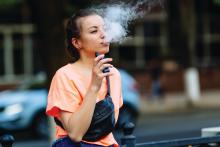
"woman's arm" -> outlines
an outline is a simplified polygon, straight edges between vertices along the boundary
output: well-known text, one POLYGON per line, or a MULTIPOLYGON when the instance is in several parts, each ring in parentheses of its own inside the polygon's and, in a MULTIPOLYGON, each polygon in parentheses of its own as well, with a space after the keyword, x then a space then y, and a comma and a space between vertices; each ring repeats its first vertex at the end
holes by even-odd
POLYGON ((92 71, 92 79, 90 85, 81 105, 78 110, 77 110, 73 113, 68 112, 64 111, 61 111, 61 121, 63 125, 69 136, 73 141, 78 142, 82 140, 82 138, 88 129, 91 123, 92 118, 94 111, 97 97, 99 89, 100 89, 103 78, 107 76, 111 76, 113 74, 111 70, 107 73, 103 73, 102 70, 107 67, 111 67, 113 66, 107 62, 113 61, 111 60, 113 59, 109 58, 101 59, 105 56, 101 55, 97 57, 96 57, 94 61, 94 65, 92 71))
POLYGON ((81 141, 82 138, 88 129, 91 122, 92 117, 94 110, 96 102, 97 92, 93 90, 89 90, 86 95, 84 99, 82 104, 78 110, 73 113, 68 112, 64 111, 61 111, 61 121, 68 134, 68 135, 73 141, 77 142, 81 141))

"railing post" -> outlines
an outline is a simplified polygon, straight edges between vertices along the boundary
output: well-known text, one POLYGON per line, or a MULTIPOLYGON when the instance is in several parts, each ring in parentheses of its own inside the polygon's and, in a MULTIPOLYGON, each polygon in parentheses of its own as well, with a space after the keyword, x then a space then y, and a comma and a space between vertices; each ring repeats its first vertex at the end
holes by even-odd
POLYGON ((125 147, 135 147, 136 142, 136 138, 133 134, 133 132, 135 125, 133 123, 129 122, 130 123, 126 123, 123 128, 124 135, 121 139, 121 145, 125 147))
POLYGON ((11 135, 4 135, 0 137, 0 141, 2 145, 2 147, 12 147, 12 143, 13 144, 15 140, 13 136, 11 135))

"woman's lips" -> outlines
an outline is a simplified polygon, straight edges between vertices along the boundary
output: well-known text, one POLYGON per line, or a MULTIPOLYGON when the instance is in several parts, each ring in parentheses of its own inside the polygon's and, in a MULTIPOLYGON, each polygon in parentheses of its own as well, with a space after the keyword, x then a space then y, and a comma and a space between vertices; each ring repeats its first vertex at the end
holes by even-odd
POLYGON ((108 42, 102 42, 101 44, 106 47, 110 45, 109 44, 108 42))

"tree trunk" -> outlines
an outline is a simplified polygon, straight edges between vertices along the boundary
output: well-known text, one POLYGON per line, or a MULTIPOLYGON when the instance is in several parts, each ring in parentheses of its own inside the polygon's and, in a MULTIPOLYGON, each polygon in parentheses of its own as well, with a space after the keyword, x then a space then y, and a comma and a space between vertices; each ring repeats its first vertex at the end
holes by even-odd
POLYGON ((196 62, 195 50, 196 34, 196 22, 195 11, 195 7, 194 5, 195 1, 193 0, 185 0, 180 2, 181 7, 180 8, 181 12, 182 30, 186 33, 187 39, 187 44, 188 54, 187 59, 188 57, 189 62, 188 66, 195 66, 196 62))
POLYGON ((177 61, 184 67, 188 67, 189 63, 188 58, 189 52, 188 54, 187 37, 186 32, 182 29, 181 18, 181 9, 182 5, 180 5, 180 2, 175 0, 170 0, 169 3, 168 14, 169 12, 168 25, 170 31, 169 32, 169 46, 170 46, 172 50, 170 54, 171 54, 171 58, 172 57, 177 61))
POLYGON ((65 48, 64 43, 64 27, 63 23, 64 17, 64 2, 61 0, 29 0, 29 3, 31 7, 32 13, 34 20, 37 25, 37 30, 39 43, 39 47, 41 58, 42 62, 43 70, 46 71, 47 77, 47 88, 49 88, 49 84, 53 75, 54 75, 56 70, 60 67, 67 63, 67 57, 65 48))

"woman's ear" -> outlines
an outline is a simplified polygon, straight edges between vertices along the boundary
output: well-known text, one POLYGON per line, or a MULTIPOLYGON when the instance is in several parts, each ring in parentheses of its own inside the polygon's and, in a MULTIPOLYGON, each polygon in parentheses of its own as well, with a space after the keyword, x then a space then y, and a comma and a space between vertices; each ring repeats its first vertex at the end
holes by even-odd
POLYGON ((81 42, 77 39, 76 38, 72 38, 72 44, 75 48, 80 49, 81 49, 81 42))

